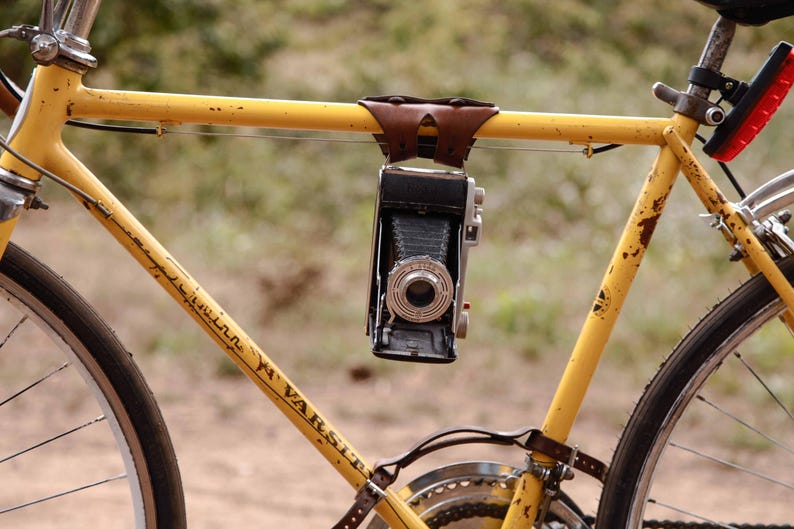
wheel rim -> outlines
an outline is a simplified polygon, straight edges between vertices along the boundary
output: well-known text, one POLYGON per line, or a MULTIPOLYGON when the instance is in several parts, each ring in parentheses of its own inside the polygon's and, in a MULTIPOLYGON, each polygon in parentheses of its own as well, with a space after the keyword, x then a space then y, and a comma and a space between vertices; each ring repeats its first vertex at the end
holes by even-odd
POLYGON ((76 338, 36 300, 4 276, 0 276, 4 306, 0 308, 3 344, 0 350, 8 366, 10 358, 24 358, 24 365, 9 376, 7 368, 1 390, 14 396, 18 392, 7 388, 25 388, 28 384, 21 379, 24 373, 36 385, 7 402, 0 410, 16 424, 13 440, 4 434, 1 474, 7 492, 2 495, 0 520, 11 519, 15 527, 25 527, 24 523, 46 528, 51 517, 57 522, 78 515, 71 505, 85 500, 89 519, 101 515, 94 498, 101 498, 102 510, 118 507, 127 514, 117 518, 127 524, 132 517, 137 528, 154 527, 147 518, 146 504, 151 504, 153 497, 141 485, 141 475, 146 480, 146 464, 136 465, 136 459, 143 462, 142 449, 135 436, 125 434, 134 430, 125 412, 116 415, 122 407, 108 381, 76 338), (41 403, 30 399, 45 400, 47 407, 57 405, 57 409, 41 409, 52 424, 38 425, 35 420, 22 420, 19 414, 32 407, 40 407, 41 403), (42 429, 37 438, 30 438, 29 432, 42 429), (44 322, 43 315, 53 322, 51 326, 44 322), (68 454, 63 461, 56 452, 68 454), (55 360, 55 349, 62 359, 55 360), (11 307, 20 315, 14 316, 11 307), (106 394, 115 400, 112 404, 106 394))
MULTIPOLYGON (((634 496, 643 501, 633 501, 628 527, 657 526, 668 518, 711 527, 740 523, 758 523, 769 527, 784 526, 790 522, 790 507, 794 498, 794 456, 790 439, 794 438, 794 423, 789 402, 775 402, 771 396, 780 393, 779 382, 762 382, 767 388, 760 392, 753 381, 775 377, 767 373, 758 373, 763 360, 751 353, 773 341, 767 336, 758 336, 772 326, 765 324, 781 313, 783 306, 778 302, 767 306, 720 344, 719 351, 698 369, 665 418, 649 456, 645 460, 634 496), (743 401, 763 403, 764 413, 742 407, 743 401), (703 477, 701 489, 691 480, 703 477), (745 516, 753 519, 735 519, 745 516)), ((787 371, 781 366, 781 377, 787 371)))

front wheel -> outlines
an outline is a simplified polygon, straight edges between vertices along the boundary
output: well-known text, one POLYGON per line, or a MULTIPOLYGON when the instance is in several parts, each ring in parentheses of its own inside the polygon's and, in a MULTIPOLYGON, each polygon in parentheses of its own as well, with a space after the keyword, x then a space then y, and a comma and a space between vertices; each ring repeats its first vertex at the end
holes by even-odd
POLYGON ((0 455, 0 526, 17 528, 80 527, 184 528, 185 524, 184 504, 176 460, 163 420, 151 394, 133 360, 104 322, 61 278, 18 247, 10 244, 0 263, 0 455))
MULTIPOLYGON (((794 344, 790 333, 779 318, 785 306, 768 283, 761 276, 751 279, 718 305, 682 340, 652 380, 630 418, 614 456, 599 507, 596 526, 606 528, 733 528, 744 524, 756 528, 790 528, 794 521, 794 344)), ((794 257, 782 262, 781 268, 790 281, 794 278, 794 257)))

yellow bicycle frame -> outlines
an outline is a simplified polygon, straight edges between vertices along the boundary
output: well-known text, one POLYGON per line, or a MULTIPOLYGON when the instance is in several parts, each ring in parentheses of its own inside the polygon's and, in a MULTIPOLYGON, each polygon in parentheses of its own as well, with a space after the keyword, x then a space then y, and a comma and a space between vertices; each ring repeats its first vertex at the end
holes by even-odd
MULTIPOLYGON (((357 450, 167 251, 62 143, 61 132, 66 120, 85 118, 144 121, 161 124, 190 123, 287 129, 380 133, 380 126, 364 107, 354 104, 320 103, 101 90, 84 87, 81 75, 56 66, 38 67, 14 124, 10 141, 12 148, 81 191, 75 196, 217 343, 355 490, 367 485, 374 468, 362 458, 357 450)), ((677 114, 670 118, 637 118, 508 112, 502 111, 484 124, 476 134, 477 138, 559 141, 585 145, 611 143, 659 146, 660 152, 644 184, 600 286, 541 429, 555 441, 566 442, 592 376, 612 330, 680 168, 710 213, 722 216, 748 252, 748 266, 765 274, 790 309, 794 309, 794 292, 747 225, 727 201, 689 149, 698 126, 695 120, 677 114)), ((542 482, 528 473, 521 479, 503 528, 529 528, 535 519, 542 497, 542 482)), ((393 529, 421 529, 427 527, 395 492, 388 488, 376 510, 393 529)), ((1 167, 35 181, 42 176, 5 151, 0 158, 1 167)), ((0 223, 0 250, 5 248, 11 236, 16 218, 0 223)), ((536 462, 553 463, 549 457, 535 453, 536 462)))

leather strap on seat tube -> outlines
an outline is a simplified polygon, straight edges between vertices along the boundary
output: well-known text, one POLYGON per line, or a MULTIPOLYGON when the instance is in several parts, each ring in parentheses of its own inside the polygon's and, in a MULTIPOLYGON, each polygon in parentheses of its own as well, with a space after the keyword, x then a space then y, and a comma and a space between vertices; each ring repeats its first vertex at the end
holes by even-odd
POLYGON ((381 147, 390 162, 398 162, 425 155, 420 150, 419 131, 420 125, 429 125, 437 127, 438 135, 432 157, 438 163, 461 168, 474 141, 473 136, 483 123, 499 112, 499 108, 490 103, 463 98, 426 99, 404 96, 380 96, 363 98, 358 103, 370 111, 384 131, 382 135, 375 135, 377 140, 386 144, 381 147))
POLYGON ((364 519, 374 506, 382 500, 385 495, 385 490, 394 480, 397 477, 381 467, 375 470, 371 477, 356 495, 354 503, 341 519, 334 525, 332 529, 354 529, 360 526, 364 519))

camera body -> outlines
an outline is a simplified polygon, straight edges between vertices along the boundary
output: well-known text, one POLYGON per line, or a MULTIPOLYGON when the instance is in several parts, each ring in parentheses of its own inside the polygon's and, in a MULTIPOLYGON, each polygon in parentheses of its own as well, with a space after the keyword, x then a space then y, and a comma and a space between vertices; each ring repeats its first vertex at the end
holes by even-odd
POLYGON ((374 220, 368 301, 367 333, 370 337, 372 352, 377 356, 389 359, 422 362, 447 363, 457 359, 456 339, 465 337, 468 320, 462 297, 469 249, 479 243, 482 226, 481 213, 484 191, 464 172, 384 166, 380 173, 374 220))

